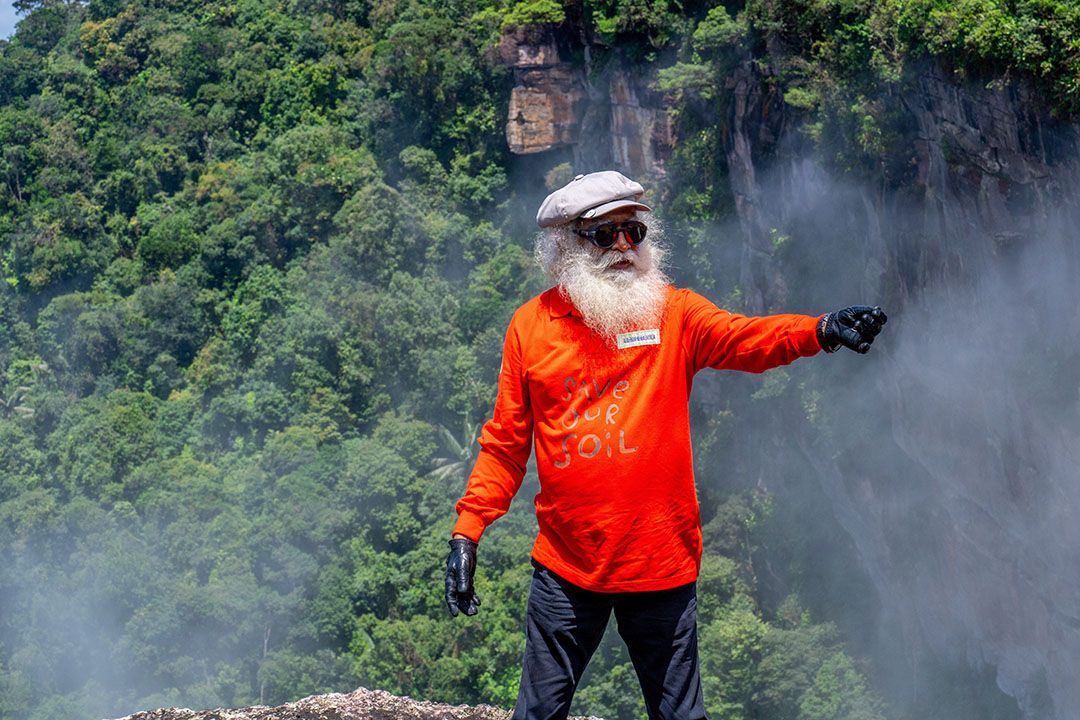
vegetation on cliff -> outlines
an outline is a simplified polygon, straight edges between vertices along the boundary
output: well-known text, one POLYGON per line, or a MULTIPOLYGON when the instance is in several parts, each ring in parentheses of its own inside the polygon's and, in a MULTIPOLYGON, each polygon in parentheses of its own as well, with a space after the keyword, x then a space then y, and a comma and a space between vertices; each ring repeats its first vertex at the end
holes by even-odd
MULTIPOLYGON (((491 48, 503 27, 534 22, 571 22, 604 53, 664 63, 660 84, 676 101, 682 133, 664 210, 675 224, 730 214, 717 122, 722 74, 746 57, 768 58, 783 81, 788 104, 810 114, 812 133, 845 168, 880 159, 892 129, 888 94, 910 65, 932 55, 960 72, 1021 73, 1051 88, 1063 113, 1080 103, 1076 8, 1060 2, 751 2, 720 5, 610 0, 566 7, 541 0, 507 5, 489 0, 370 2, 366 0, 91 1, 24 0, 18 33, 0 47, 0 595, 0 718, 56 719, 116 715, 152 706, 273 703, 360 685, 446 702, 512 704, 516 691, 533 522, 529 478, 510 514, 493 527, 480 549, 481 614, 449 622, 439 594, 445 543, 481 422, 491 410, 503 328, 516 305, 545 286, 530 262, 531 218, 543 188, 535 178, 516 182, 501 128, 510 88, 491 48)), ((812 417, 820 413, 803 367, 764 380, 727 379, 728 405, 694 410, 708 549, 700 585, 702 651, 709 711, 717 718, 871 719, 885 712, 835 626, 816 622, 807 608, 859 588, 800 588, 799 552, 763 552, 796 541, 811 551, 824 539, 776 515, 757 481, 754 443, 737 443, 744 425, 765 429, 777 404, 812 417)), ((574 710, 614 718, 642 714, 632 666, 614 639, 602 646, 574 710)), ((673 236, 683 283, 710 275, 687 241, 673 236)), ((713 289, 737 305, 737 287, 714 279, 713 289)))

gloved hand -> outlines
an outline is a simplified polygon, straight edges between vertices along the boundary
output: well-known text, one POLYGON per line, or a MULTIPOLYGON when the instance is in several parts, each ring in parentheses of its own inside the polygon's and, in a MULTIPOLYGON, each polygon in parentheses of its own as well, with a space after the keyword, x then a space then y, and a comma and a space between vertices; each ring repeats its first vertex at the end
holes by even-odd
POLYGON ((447 560, 446 583, 446 602, 452 617, 456 617, 460 611, 469 616, 475 615, 480 604, 480 597, 475 593, 473 582, 476 564, 477 543, 464 538, 456 538, 449 541, 450 551, 447 560))
POLYGON ((817 335, 822 348, 827 352, 834 352, 842 345, 861 354, 867 353, 873 341, 887 321, 887 317, 880 307, 874 306, 857 305, 833 312, 823 317, 817 327, 817 335))

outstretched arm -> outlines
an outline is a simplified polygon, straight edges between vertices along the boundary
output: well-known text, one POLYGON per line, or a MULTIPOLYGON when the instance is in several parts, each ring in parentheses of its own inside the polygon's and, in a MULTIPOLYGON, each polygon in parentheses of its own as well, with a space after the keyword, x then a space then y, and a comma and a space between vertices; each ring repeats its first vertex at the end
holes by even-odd
POLYGON ((865 354, 887 319, 880 307, 859 305, 819 316, 788 314, 749 317, 722 310, 697 293, 686 291, 684 318, 687 350, 695 371, 705 367, 760 372, 789 363, 800 357, 811 356, 822 350, 833 352, 842 346, 865 354))
POLYGON ((816 335, 816 327, 821 317, 795 314, 784 314, 754 317, 744 316, 721 309, 702 296, 692 291, 684 291, 683 336, 688 357, 695 372, 706 367, 759 373, 778 366, 788 364, 800 357, 810 356, 820 352, 821 346, 816 335))

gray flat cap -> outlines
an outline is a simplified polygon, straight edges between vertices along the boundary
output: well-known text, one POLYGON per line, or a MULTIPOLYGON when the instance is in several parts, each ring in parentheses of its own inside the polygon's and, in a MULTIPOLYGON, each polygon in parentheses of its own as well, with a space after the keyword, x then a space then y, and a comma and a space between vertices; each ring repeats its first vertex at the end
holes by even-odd
POLYGON ((604 171, 583 175, 577 175, 570 183, 547 196, 538 210, 537 222, 540 227, 549 227, 564 224, 579 218, 597 217, 619 208, 628 207, 638 210, 651 211, 650 207, 637 201, 644 193, 643 186, 616 171, 604 171))

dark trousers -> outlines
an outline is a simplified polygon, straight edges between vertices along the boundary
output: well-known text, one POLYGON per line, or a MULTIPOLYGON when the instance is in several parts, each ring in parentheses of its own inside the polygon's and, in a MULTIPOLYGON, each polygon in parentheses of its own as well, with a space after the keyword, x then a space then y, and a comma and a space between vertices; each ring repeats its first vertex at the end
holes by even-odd
POLYGON ((602 593, 585 590, 558 576, 534 561, 535 568, 528 602, 526 645, 520 689, 512 720, 561 720, 567 718, 574 692, 586 666, 600 642, 612 610, 640 682, 650 720, 699 720, 705 718, 698 660, 696 621, 696 584, 692 583, 668 590, 649 592, 602 593))

